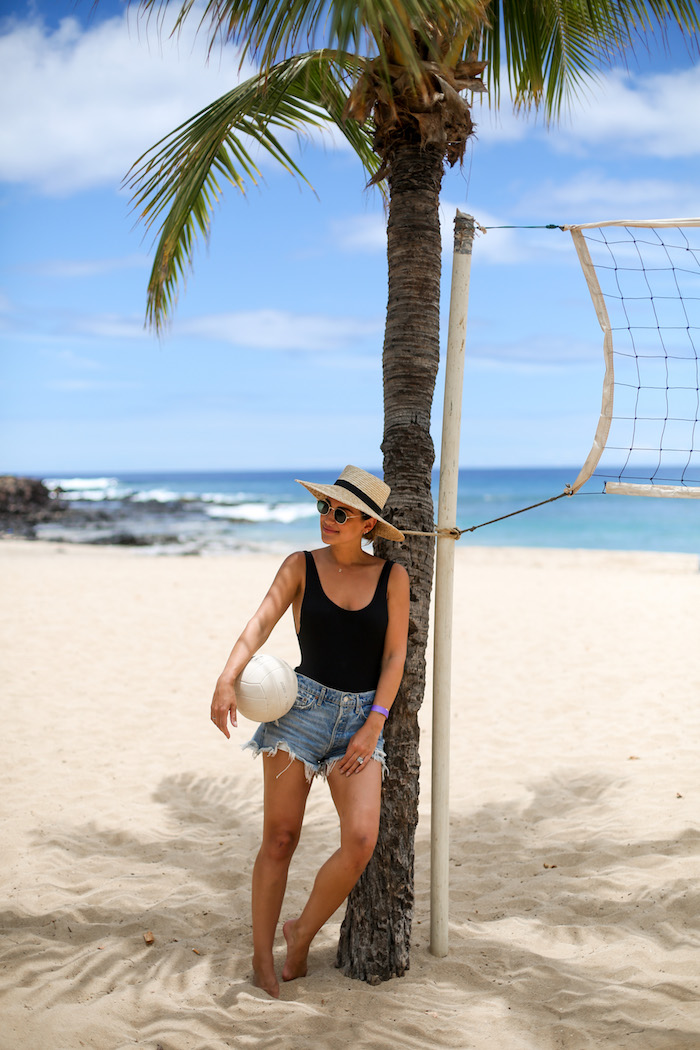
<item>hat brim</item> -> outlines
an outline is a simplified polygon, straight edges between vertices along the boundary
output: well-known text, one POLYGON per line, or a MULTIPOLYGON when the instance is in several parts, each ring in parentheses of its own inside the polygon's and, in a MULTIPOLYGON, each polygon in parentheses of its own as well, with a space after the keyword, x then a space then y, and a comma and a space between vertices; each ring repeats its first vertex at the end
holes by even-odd
POLYGON ((345 505, 361 511, 376 520, 375 535, 398 542, 402 541, 406 538, 403 533, 381 517, 372 508, 342 486, 311 483, 298 479, 294 479, 318 499, 325 499, 332 498, 345 505))

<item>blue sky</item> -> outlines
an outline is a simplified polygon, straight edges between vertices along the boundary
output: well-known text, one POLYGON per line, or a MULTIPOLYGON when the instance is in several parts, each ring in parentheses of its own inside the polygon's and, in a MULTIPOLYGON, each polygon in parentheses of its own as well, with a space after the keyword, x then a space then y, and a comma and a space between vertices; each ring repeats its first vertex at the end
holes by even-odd
MULTIPOLYGON (((370 467, 381 463, 381 352, 386 293, 385 218, 377 192, 365 190, 365 175, 351 151, 331 137, 303 143, 299 155, 315 194, 261 158, 265 183, 243 198, 230 187, 214 221, 210 243, 202 246, 166 337, 159 340, 143 328, 151 240, 135 225, 121 180, 135 159, 157 139, 235 83, 239 75, 235 53, 216 53, 207 63, 204 44, 188 27, 177 41, 159 38, 118 1, 56 0, 3 4, 0 25, 3 125, 0 131, 0 211, 3 229, 0 286, 0 470, 48 475, 70 471, 183 470, 336 467, 350 460, 370 467)), ((477 132, 461 170, 448 172, 443 187, 443 345, 447 330, 453 217, 457 206, 485 226, 563 224, 607 219, 693 216, 699 213, 700 69, 679 42, 610 71, 556 128, 514 114, 506 98, 497 116, 476 105, 477 132)), ((601 338, 569 234, 555 229, 490 230, 477 238, 472 266, 461 453, 463 466, 580 465, 589 450, 598 416, 603 372, 601 338)), ((443 378, 440 374, 434 412, 434 437, 439 450, 443 378)))

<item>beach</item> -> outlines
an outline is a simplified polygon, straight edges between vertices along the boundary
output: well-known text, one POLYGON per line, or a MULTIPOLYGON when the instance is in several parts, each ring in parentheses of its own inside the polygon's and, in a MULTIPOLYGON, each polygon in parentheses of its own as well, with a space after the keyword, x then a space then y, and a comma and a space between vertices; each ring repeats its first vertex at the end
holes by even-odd
MULTIPOLYGON (((227 1048, 458 1048, 462 1050, 700 1050, 700 662, 698 622, 700 575, 697 555, 588 550, 459 547, 456 553, 452 708, 450 948, 444 960, 429 953, 431 708, 430 683, 422 711, 420 820, 416 840, 416 900, 411 968, 405 976, 374 987, 344 978, 333 966, 342 911, 324 928, 312 948, 308 978, 282 985, 279 1001, 250 985, 250 879, 262 818, 261 764, 240 748, 254 728, 241 717, 236 739, 227 742, 208 721, 212 687, 233 642, 270 583, 280 557, 265 552, 159 558, 138 549, 10 540, 1 543, 3 822, 2 1050, 123 1050, 223 1050, 227 1048)), ((282 919, 298 914, 321 857, 335 849, 336 823, 326 785, 312 788, 302 838, 294 859, 282 919)), ((298 650, 289 614, 265 648, 295 664, 298 650)))

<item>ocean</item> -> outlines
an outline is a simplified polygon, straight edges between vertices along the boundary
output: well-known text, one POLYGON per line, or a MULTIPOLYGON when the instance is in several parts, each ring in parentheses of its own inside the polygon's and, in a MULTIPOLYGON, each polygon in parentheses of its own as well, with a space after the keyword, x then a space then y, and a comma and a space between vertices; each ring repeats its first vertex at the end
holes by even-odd
MULTIPOLYGON (((134 545, 154 554, 201 554, 231 551, 273 551, 283 554, 320 543, 318 516, 313 498, 293 480, 297 477, 332 484, 336 473, 302 469, 298 471, 87 474, 44 477, 44 482, 69 506, 66 514, 36 527, 37 538, 81 543, 134 545)), ((700 500, 669 499, 606 495, 594 478, 577 494, 464 534, 460 545, 603 549, 700 553, 700 500)), ((460 471, 457 524, 464 529, 498 518, 559 494, 579 473, 575 468, 500 469, 468 469, 460 471)), ((436 472, 432 481, 436 503, 439 480, 436 472)))

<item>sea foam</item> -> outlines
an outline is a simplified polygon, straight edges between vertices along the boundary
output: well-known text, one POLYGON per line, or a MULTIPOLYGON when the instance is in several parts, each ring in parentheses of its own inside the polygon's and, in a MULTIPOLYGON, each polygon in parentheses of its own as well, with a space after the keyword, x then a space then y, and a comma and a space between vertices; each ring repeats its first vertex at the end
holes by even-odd
POLYGON ((99 477, 95 478, 73 477, 71 478, 44 478, 43 483, 51 491, 60 490, 60 498, 67 501, 87 500, 91 501, 118 500, 127 498, 131 492, 116 477, 99 477))
POLYGON ((276 522, 284 524, 290 524, 299 520, 312 517, 318 513, 315 506, 304 503, 285 503, 273 505, 262 503, 242 503, 237 505, 217 506, 208 506, 205 511, 210 518, 218 518, 259 523, 268 522, 276 522))

